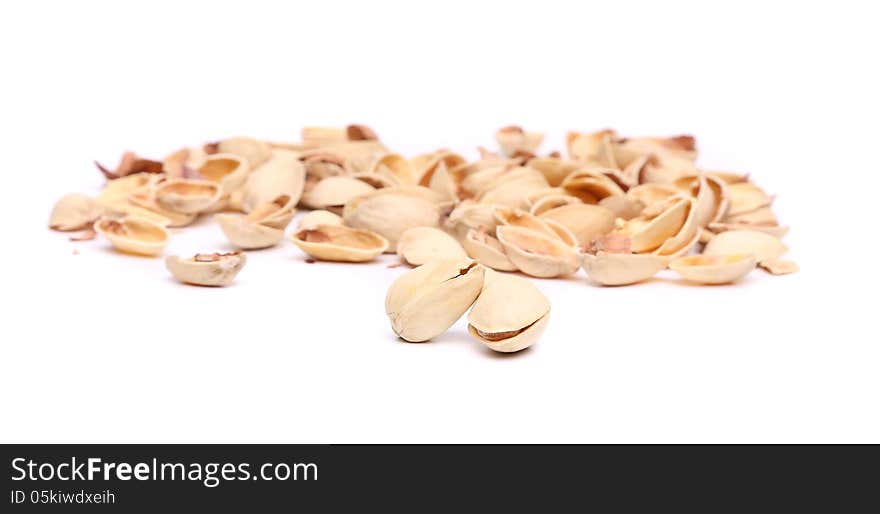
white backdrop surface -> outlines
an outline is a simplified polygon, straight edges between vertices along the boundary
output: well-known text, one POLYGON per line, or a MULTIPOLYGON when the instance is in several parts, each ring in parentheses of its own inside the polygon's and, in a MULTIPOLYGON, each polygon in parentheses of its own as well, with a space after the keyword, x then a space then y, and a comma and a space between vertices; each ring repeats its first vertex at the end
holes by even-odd
MULTIPOLYGON (((865 3, 836 2, 827 8, 805 3, 603 2, 89 2, 21 3, 0 7, 3 76, 0 86, 5 228, 0 390, 4 412, 0 440, 7 442, 878 442, 877 227, 878 84, 874 53, 880 42, 865 3), (234 286, 219 290, 175 284, 160 260, 115 254, 104 241, 74 243, 44 227, 54 199, 69 191, 96 192, 103 181, 90 161, 114 162, 124 149, 158 157, 180 146, 236 135, 295 141, 303 125, 342 125, 352 122, 371 124, 390 147, 408 155, 445 146, 473 156, 476 145, 491 146, 494 129, 512 123, 549 133, 545 150, 562 149, 565 130, 615 127, 625 135, 695 134, 705 167, 748 172, 776 198, 775 211, 791 231, 785 240, 803 271, 779 278, 757 271, 735 287, 691 287, 666 274, 651 283, 625 288, 594 288, 581 272, 567 280, 534 280, 552 301, 551 323, 541 342, 521 355, 497 356, 468 338, 464 319, 434 342, 410 345, 394 338, 384 314, 385 289, 406 267, 389 268, 393 255, 369 265, 309 264, 291 243, 252 254, 234 286)), ((207 219, 194 228, 175 231, 166 255, 228 248, 220 229, 207 219)))

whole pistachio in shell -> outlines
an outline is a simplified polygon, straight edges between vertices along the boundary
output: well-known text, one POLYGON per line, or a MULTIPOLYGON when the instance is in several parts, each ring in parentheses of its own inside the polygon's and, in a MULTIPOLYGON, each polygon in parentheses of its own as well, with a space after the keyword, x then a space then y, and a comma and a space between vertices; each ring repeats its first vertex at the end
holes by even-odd
POLYGON ((673 260, 669 264, 669 268, 676 272, 686 280, 699 284, 721 284, 730 283, 740 279, 756 268, 756 260, 754 256, 749 254, 705 255, 706 254, 683 257, 673 260))
POLYGON ((302 229, 291 235, 291 240, 308 255, 318 260, 342 262, 364 262, 372 260, 386 250, 388 243, 386 239, 374 232, 337 225, 319 225, 312 228, 302 229))
POLYGON ((230 253, 213 253, 197 254, 190 258, 185 259, 175 255, 166 258, 166 267, 177 280, 184 283, 203 286, 228 286, 246 263, 246 255, 242 252, 232 252, 230 253))
POLYGON ((79 230, 92 225, 95 220, 99 218, 103 210, 101 206, 92 198, 83 194, 76 193, 72 193, 64 196, 57 201, 52 210, 49 221, 49 227, 54 230, 65 231, 70 231, 79 230))
MULTIPOLYGON (((440 207, 419 194, 408 194, 401 191, 391 191, 399 188, 384 188, 355 198, 346 204, 343 213, 343 218, 346 225, 375 232, 389 241, 387 252, 394 252, 400 236, 409 228, 424 226, 435 227, 439 226, 440 218, 440 207)), ((432 193, 428 188, 420 188, 432 193)))
POLYGON ((109 240, 116 249, 126 253, 148 256, 155 256, 162 252, 169 239, 168 231, 163 225, 149 219, 130 216, 126 216, 119 218, 105 216, 98 219, 94 224, 94 230, 109 240))
POLYGON ((170 179, 161 182, 155 186, 155 198, 157 203, 165 209, 175 212, 187 214, 197 214, 208 210, 217 205, 222 197, 222 191, 220 185, 212 181, 192 179, 170 179))
POLYGON ((514 352, 522 350, 534 344, 540 338, 549 320, 550 304, 546 297, 528 280, 513 275, 487 271, 483 289, 468 316, 469 332, 473 337, 493 350, 500 352, 514 352))
POLYGON ((476 300, 483 286, 484 268, 472 260, 466 259, 435 260, 404 273, 393 282, 387 292, 385 306, 393 331, 404 340, 411 342, 425 342, 443 333, 459 319, 476 300))
POLYGON ((432 227, 414 227, 405 231, 400 238, 397 245, 397 254, 408 263, 414 266, 418 266, 437 259, 463 259, 469 257, 465 251, 456 239, 440 229, 432 227))

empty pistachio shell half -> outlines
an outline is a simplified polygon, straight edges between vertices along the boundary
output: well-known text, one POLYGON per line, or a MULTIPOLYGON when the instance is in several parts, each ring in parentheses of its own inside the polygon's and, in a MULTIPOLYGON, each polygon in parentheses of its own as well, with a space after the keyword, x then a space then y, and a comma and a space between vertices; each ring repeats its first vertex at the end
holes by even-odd
POLYGON ((498 240, 502 245, 510 261, 522 272, 532 276, 546 278, 564 276, 574 273, 581 265, 578 253, 574 247, 564 243, 557 238, 531 229, 516 226, 506 225, 497 227, 496 232, 498 240))
POLYGON ((773 198, 765 193, 762 189, 749 182, 741 182, 743 183, 728 184, 727 189, 729 200, 728 215, 736 215, 752 211, 756 209, 768 206, 772 204, 773 198))
POLYGON ((799 266, 794 262, 790 260, 780 259, 767 259, 758 263, 761 268, 774 275, 781 275, 793 273, 799 271, 799 266))
POLYGON ((385 306, 393 331, 404 340, 411 342, 421 342, 429 340, 443 333, 459 319, 476 300, 483 286, 484 267, 467 258, 450 260, 435 260, 404 273, 391 284, 386 295, 385 306))
POLYGON ((559 186, 565 178, 572 172, 579 168, 582 164, 574 161, 551 157, 544 158, 535 158, 531 159, 527 162, 527 166, 531 168, 536 169, 542 173, 547 181, 552 186, 559 186))
POLYGON ((219 202, 222 196, 220 184, 207 180, 183 179, 171 179, 161 182, 156 186, 155 195, 157 203, 162 207, 171 211, 187 214, 195 214, 209 210, 219 202))
POLYGON ((370 192, 376 188, 365 182, 348 176, 330 176, 320 180, 307 192, 302 195, 301 204, 313 209, 333 209, 341 212, 342 207, 351 199, 370 192))
POLYGON ((756 258, 750 254, 705 255, 704 254, 678 258, 669 262, 669 268, 676 272, 688 281, 700 284, 723 284, 733 282, 743 277, 756 267, 756 258))
POLYGON ((633 252, 640 253, 653 251, 681 232, 691 210, 692 200, 681 197, 659 215, 649 220, 642 217, 630 220, 623 229, 623 233, 631 237, 633 252))
POLYGON ((605 198, 599 201, 598 205, 606 208, 612 211, 616 217, 628 220, 636 217, 640 215, 645 206, 642 202, 632 197, 625 195, 613 195, 605 198))
POLYGON ((537 216, 539 216, 550 210, 566 205, 577 203, 583 203, 579 198, 564 194, 560 194, 550 194, 542 196, 531 201, 531 205, 529 212, 537 216))
POLYGON ((708 255, 753 254, 758 262, 781 257, 787 251, 787 247, 777 238, 763 232, 752 230, 732 230, 719 233, 708 242, 703 250, 703 254, 708 255))
POLYGON ((487 271, 483 289, 468 316, 469 332, 473 337, 493 350, 500 352, 515 352, 526 348, 537 342, 546 327, 549 318, 550 304, 546 297, 528 280, 512 275, 487 271))
POLYGON ((611 286, 629 285, 644 281, 652 277, 662 270, 666 268, 667 260, 659 256, 648 254, 609 253, 599 252, 595 255, 587 254, 583 255, 583 267, 590 279, 602 285, 611 286))
POLYGON ((272 200, 257 207, 247 215, 228 213, 221 213, 214 216, 226 236, 234 245, 244 249, 256 249, 267 248, 275 245, 283 239, 285 229, 292 219, 295 213, 293 198, 283 193, 272 200))
POLYGON ((308 255, 318 260, 344 262, 365 262, 373 259, 384 252, 388 245, 388 241, 374 232, 337 225, 320 225, 309 229, 302 229, 291 235, 291 240, 308 255))
POLYGON ((217 143, 218 153, 223 153, 235 155, 243 158, 251 169, 258 167, 271 157, 271 148, 269 144, 264 141, 246 137, 234 137, 221 140, 217 143))
POLYGON ((437 259, 463 259, 468 257, 465 251, 456 239, 440 229, 431 227, 415 227, 404 231, 397 243, 397 254, 411 265, 418 266, 437 259))
POLYGON ((111 218, 106 216, 97 220, 94 225, 95 231, 108 239, 115 248, 123 252, 148 256, 155 256, 162 252, 169 239, 169 234, 165 227, 161 224, 148 219, 131 216, 127 216, 120 218, 111 218))
POLYGON ((549 210, 541 214, 541 218, 554 220, 566 227, 576 236, 579 246, 588 246, 592 240, 598 236, 606 234, 614 228, 615 215, 612 211, 604 207, 579 203, 573 203, 549 210))
POLYGON ((64 196, 56 202, 51 212, 49 222, 49 227, 55 230, 64 231, 70 231, 82 229, 92 225, 97 218, 101 215, 103 208, 93 199, 85 195, 77 193, 72 193, 64 196))
POLYGON ((314 210, 307 213, 299 220, 298 229, 311 229, 316 227, 319 225, 343 225, 343 221, 340 216, 332 212, 325 210, 314 210))
POLYGON ((509 157, 513 156, 519 153, 534 153, 540 145, 544 137, 544 133, 532 132, 527 132, 518 126, 508 126, 500 129, 496 132, 496 140, 500 147, 503 154, 509 157))
MULTIPOLYGON (((438 205, 430 201, 424 195, 391 191, 399 188, 384 188, 356 198, 346 204, 343 215, 346 225, 375 232, 388 240, 389 244, 387 251, 392 252, 396 251, 397 242, 403 232, 410 228, 421 226, 435 227, 439 225, 440 213, 438 205)), ((432 193, 428 188, 419 188, 432 193)))
POLYGON ((468 255, 479 263, 487 267, 500 271, 516 271, 517 267, 513 264, 505 252, 503 245, 493 236, 481 230, 475 229, 469 229, 465 235, 459 240, 468 255))
POLYGON ((299 154, 288 150, 274 149, 270 158, 261 165, 253 170, 247 177, 247 181, 243 186, 243 196, 241 202, 241 208, 246 212, 250 212, 259 206, 271 201, 279 195, 284 194, 290 196, 293 205, 297 204, 303 192, 305 180, 305 169, 299 158, 299 154))
POLYGON ((190 258, 183 259, 177 256, 170 256, 166 258, 166 267, 176 279, 184 283, 205 286, 225 286, 230 284, 246 262, 246 255, 242 252, 198 254, 190 258))
POLYGON ((205 179, 219 184, 223 194, 229 194, 243 185, 248 176, 250 169, 250 164, 244 159, 234 154, 219 153, 208 155, 197 171, 200 176, 205 179))

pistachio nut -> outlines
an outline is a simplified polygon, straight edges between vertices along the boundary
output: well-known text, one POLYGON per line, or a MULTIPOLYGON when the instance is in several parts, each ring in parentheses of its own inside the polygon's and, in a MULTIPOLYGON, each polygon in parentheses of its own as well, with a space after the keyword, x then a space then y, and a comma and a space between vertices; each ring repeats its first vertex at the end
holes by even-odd
MULTIPOLYGON (((429 340, 441 334, 454 324, 476 300, 482 289, 485 269, 474 261, 466 259, 433 260, 403 274, 392 283, 386 295, 385 306, 393 331, 404 340, 411 342, 421 342, 429 340)), ((510 303, 507 297, 506 303, 510 303)))
POLYGON ((736 281, 755 269, 756 263, 755 257, 750 254, 727 254, 707 255, 703 254, 684 257, 672 260, 668 267, 688 281, 700 284, 723 284, 736 281))
POLYGON ((72 193, 64 196, 56 202, 51 212, 49 222, 49 227, 54 230, 65 231, 70 231, 79 230, 91 226, 101 215, 103 210, 96 200, 83 194, 76 193, 72 193))
POLYGON ((497 237, 510 261, 522 272, 532 276, 546 278, 564 276, 574 273, 581 265, 578 253, 574 247, 564 243, 554 235, 550 235, 527 228, 511 225, 499 225, 496 230, 497 237))
POLYGON ((408 263, 414 266, 418 266, 426 263, 431 260, 442 259, 448 260, 463 259, 469 257, 465 251, 456 239, 440 229, 432 227, 413 227, 402 233, 397 245, 397 254, 408 263))
POLYGON ((339 225, 319 225, 313 228, 301 229, 291 235, 291 240, 308 255, 318 260, 344 262, 364 262, 372 260, 385 251, 388 245, 388 241, 378 234, 367 230, 356 229, 339 225))
POLYGON ((314 210, 307 213, 299 220, 298 229, 311 229, 316 227, 319 225, 343 225, 343 221, 340 216, 332 212, 325 210, 314 210))
POLYGON ((126 216, 119 218, 103 216, 94 223, 94 230, 106 238, 118 250, 128 253, 149 256, 155 256, 162 252, 169 239, 169 234, 165 227, 161 224, 149 219, 132 216, 126 216))
POLYGON ((180 178, 165 180, 155 186, 155 198, 158 205, 170 211, 186 214, 197 214, 208 210, 217 205, 222 197, 220 184, 207 180, 187 179, 180 178))
POLYGON ((667 263, 666 259, 655 255, 647 254, 613 253, 600 252, 594 255, 586 253, 583 257, 583 267, 590 279, 602 285, 611 286, 629 285, 649 279, 665 268, 667 263))
POLYGON ((773 236, 756 230, 732 230, 719 233, 707 243, 703 251, 704 255, 718 255, 753 254, 758 262, 780 258, 788 249, 780 240, 773 236))
POLYGON ((469 332, 475 339, 497 352, 514 352, 522 350, 534 344, 540 338, 549 320, 550 304, 546 297, 529 281, 517 276, 487 271, 483 289, 468 316, 469 332))
POLYGON ((230 253, 215 253, 197 254, 190 258, 183 259, 175 255, 166 258, 166 267, 177 280, 184 283, 205 286, 228 286, 246 263, 246 255, 242 252, 232 252, 230 253))

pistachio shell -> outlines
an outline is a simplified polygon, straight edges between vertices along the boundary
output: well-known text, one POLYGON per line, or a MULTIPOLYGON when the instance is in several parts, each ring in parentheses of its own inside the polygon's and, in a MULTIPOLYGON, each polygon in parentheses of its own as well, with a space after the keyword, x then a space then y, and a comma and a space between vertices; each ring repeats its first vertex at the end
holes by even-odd
POLYGON ((159 205, 156 196, 156 188, 151 184, 129 194, 127 200, 109 205, 106 210, 150 219, 171 227, 178 227, 185 226, 191 223, 197 218, 197 214, 176 212, 159 205))
POLYGON ((580 198, 584 203, 591 204, 595 204, 607 197, 617 195, 623 195, 626 193, 616 183, 605 175, 602 168, 590 168, 584 170, 576 171, 571 174, 562 182, 561 187, 566 194, 580 198))
POLYGON ((157 184, 155 191, 156 202, 162 207, 171 211, 187 214, 195 214, 209 210, 221 200, 222 194, 220 184, 207 180, 183 179, 169 179, 157 184))
POLYGON ((691 246, 695 243, 699 236, 701 229, 698 223, 698 212, 696 208, 696 200, 692 199, 688 199, 684 201, 687 209, 687 215, 678 232, 666 240, 655 250, 654 254, 665 256, 672 256, 691 246))
MULTIPOLYGON (((356 198, 346 204, 343 214, 343 218, 346 225, 375 232, 388 240, 389 244, 387 251, 394 252, 399 238, 403 232, 410 228, 422 226, 439 227, 440 215, 439 206, 426 199, 424 195, 412 191, 408 192, 399 188, 383 188, 356 198)), ((428 188, 420 188, 432 193, 428 188)))
POLYGON ((406 341, 421 342, 429 340, 441 334, 454 324, 474 302, 480 293, 483 285, 484 268, 470 259, 434 260, 407 272, 396 279, 389 288, 386 296, 385 307, 394 332, 406 341))
POLYGON ((591 205, 580 203, 574 203, 545 211, 540 217, 544 219, 550 219, 558 222, 570 230, 576 236, 579 246, 587 246, 595 237, 609 233, 614 228, 615 214, 609 209, 595 205, 591 205))
POLYGON ((214 219, 219 225, 226 236, 233 245, 243 249, 259 249, 271 247, 279 243, 284 238, 284 230, 276 228, 249 220, 246 215, 227 213, 215 214, 214 219))
POLYGON ((413 227, 402 233, 397 245, 397 254, 410 264, 416 266, 424 264, 431 260, 442 259, 459 259, 468 258, 467 254, 457 240, 442 230, 431 227, 413 227))
POLYGON ((729 184, 727 188, 729 199, 728 215, 736 215, 746 213, 772 204, 773 198, 765 193, 762 189, 748 182, 729 184))
POLYGON ((460 238, 465 236, 470 229, 474 229, 481 230, 488 233, 494 233, 497 222, 495 215, 496 206, 489 204, 477 203, 470 200, 466 200, 458 204, 455 209, 451 211, 445 222, 446 228, 454 233, 460 238))
POLYGON ((632 250, 636 253, 643 253, 656 250, 668 240, 680 232, 686 221, 691 210, 692 200, 680 199, 675 202, 661 214, 648 222, 639 218, 629 221, 624 232, 632 238, 632 250))
POLYGON ((113 218, 105 216, 98 219, 94 224, 94 230, 109 240, 116 249, 128 253, 149 256, 155 256, 162 252, 169 239, 169 233, 164 226, 152 220, 131 216, 127 216, 120 218, 113 218))
POLYGON ((536 216, 540 216, 550 210, 566 205, 584 203, 579 198, 564 194, 554 194, 543 196, 533 201, 529 210, 530 213, 536 216))
POLYGON ((628 220, 639 216, 645 207, 642 202, 632 197, 624 195, 615 195, 604 198, 598 202, 599 206, 604 207, 612 211, 616 217, 628 220))
POLYGON ((312 257, 319 260, 345 262, 365 262, 373 259, 384 252, 388 245, 388 241, 378 234, 367 230, 363 230, 337 225, 319 225, 315 228, 302 229, 291 235, 291 239, 299 248, 312 257))
POLYGON ((540 145, 544 137, 544 133, 532 132, 526 132, 521 127, 515 126, 509 126, 499 129, 496 133, 496 138, 502 153, 506 156, 511 157, 521 152, 530 153, 534 153, 540 145))
POLYGON ((300 202, 307 207, 315 209, 336 208, 340 209, 351 199, 374 190, 375 188, 363 181, 353 178, 345 176, 331 176, 321 180, 309 191, 303 194, 300 202))
POLYGON ((400 185, 399 183, 392 178, 384 175, 366 172, 359 172, 349 175, 355 179, 361 181, 369 185, 374 189, 394 187, 400 185))
POLYGON ((554 186, 559 186, 567 175, 584 165, 575 161, 551 157, 536 157, 528 161, 526 166, 540 171, 544 176, 549 185, 554 186))
POLYGON ((708 255, 704 254, 678 258, 669 263, 669 268, 676 272, 688 281, 701 284, 723 284, 733 282, 743 277, 756 267, 756 258, 750 254, 726 254, 708 255))
POLYGON ((719 233, 707 243, 703 251, 705 255, 753 254, 758 262, 779 258, 787 251, 787 247, 777 238, 765 233, 753 230, 733 230, 719 233))
POLYGON ((557 232, 547 224, 544 220, 521 209, 505 207, 495 207, 494 215, 499 224, 520 227, 534 230, 552 238, 558 238, 557 232))
POLYGON ((526 348, 537 342, 546 327, 549 318, 550 304, 546 297, 528 280, 516 276, 487 271, 483 289, 468 316, 469 332, 473 337, 493 350, 501 352, 515 352, 526 348))
POLYGON ((303 192, 305 177, 305 169, 299 158, 299 154, 292 151, 275 149, 268 160, 251 172, 244 187, 244 194, 242 200, 242 207, 245 212, 250 212, 258 206, 262 205, 283 194, 290 196, 292 203, 297 204, 303 192))
POLYGON ((799 266, 793 261, 778 258, 776 259, 769 259, 759 262, 759 266, 763 269, 774 275, 781 275, 793 273, 799 271, 799 266))
POLYGON ((765 233, 777 238, 780 239, 786 235, 789 229, 787 226, 769 225, 763 225, 747 223, 712 223, 707 227, 716 233, 734 230, 751 230, 765 233))
POLYGON ((377 158, 370 167, 369 171, 376 174, 392 178, 398 185, 416 185, 416 180, 415 174, 413 167, 409 161, 399 154, 393 153, 388 153, 377 158))
POLYGON ((494 237, 484 231, 476 229, 469 229, 464 236, 458 239, 470 257, 485 266, 500 271, 516 271, 517 267, 512 263, 505 252, 503 245, 494 237))
POLYGON ((241 157, 247 164, 251 170, 261 165, 271 157, 271 146, 266 142, 247 137, 234 137, 221 140, 217 144, 218 153, 235 155, 241 157))
POLYGON ((177 256, 169 256, 166 260, 166 267, 177 280, 190 284, 206 286, 225 286, 230 284, 246 263, 246 255, 242 252, 198 254, 190 258, 183 259, 177 256))
POLYGON ((767 206, 744 213, 725 216, 722 221, 725 223, 735 223, 750 224, 766 226, 778 226, 778 220, 772 211, 771 207, 767 206))
POLYGON ((497 237, 511 262, 522 272, 532 276, 546 278, 564 276, 574 273, 581 265, 578 253, 575 248, 564 243, 554 236, 523 227, 507 225, 497 227, 496 231, 497 237))
POLYGON ((647 207, 659 202, 661 202, 679 193, 678 189, 670 185, 649 183, 636 186, 628 190, 626 194, 631 198, 639 201, 647 207))
POLYGON ((343 221, 340 216, 332 212, 324 210, 315 210, 307 213, 301 218, 298 225, 298 229, 312 229, 320 225, 343 225, 343 221))
POLYGON ((244 159, 234 154, 220 153, 207 156, 197 171, 200 177, 219 184, 223 194, 229 194, 243 185, 247 179, 251 168, 248 162, 244 159))
POLYGON ((583 267, 590 279, 602 285, 611 286, 628 285, 647 280, 666 267, 666 259, 650 254, 632 254, 599 252, 595 255, 587 254, 583 255, 583 267))
POLYGON ((97 201, 85 195, 77 193, 72 193, 64 196, 57 201, 51 212, 49 222, 49 227, 55 230, 64 231, 70 231, 82 229, 92 225, 96 219, 100 216, 103 210, 97 201))
POLYGON ((616 136, 615 130, 605 129, 597 132, 587 133, 569 132, 566 137, 567 152, 572 159, 583 161, 595 159, 598 156, 600 148, 607 139, 616 136))
POLYGON ((432 175, 428 184, 428 187, 439 194, 443 197, 452 201, 458 201, 458 184, 450 173, 445 164, 441 161, 432 175))

